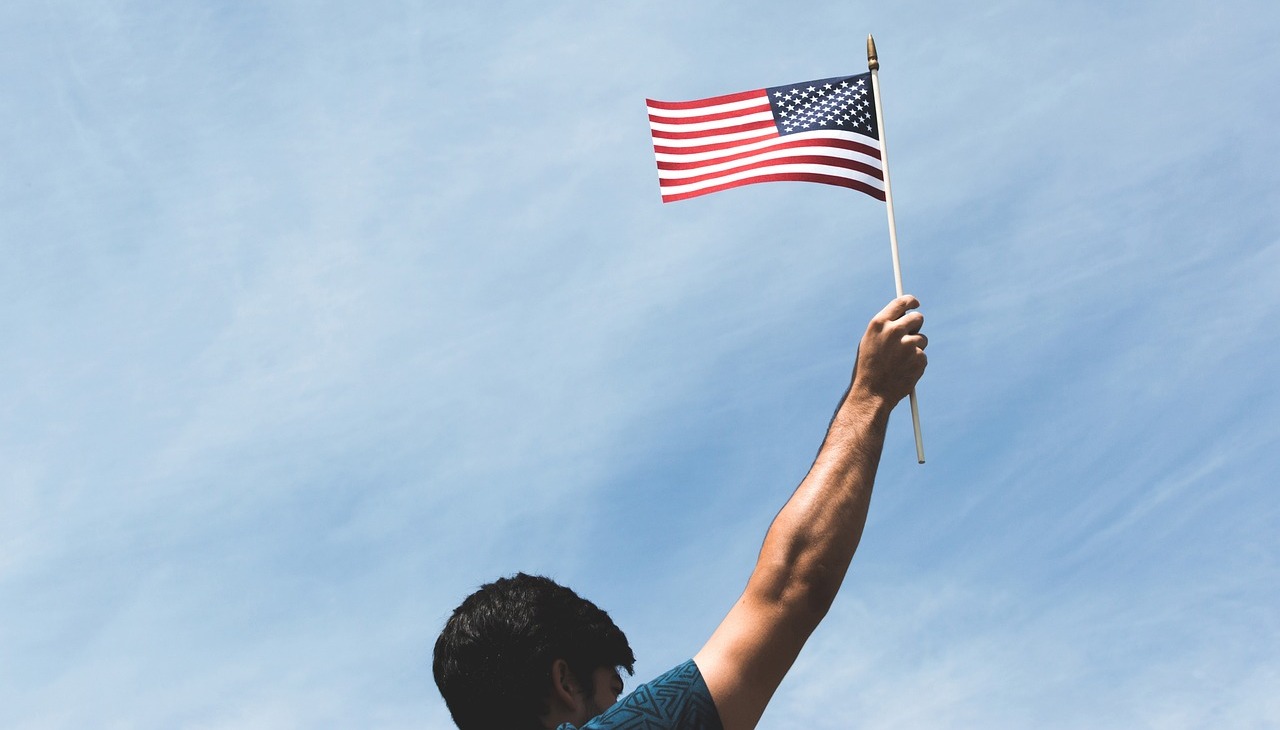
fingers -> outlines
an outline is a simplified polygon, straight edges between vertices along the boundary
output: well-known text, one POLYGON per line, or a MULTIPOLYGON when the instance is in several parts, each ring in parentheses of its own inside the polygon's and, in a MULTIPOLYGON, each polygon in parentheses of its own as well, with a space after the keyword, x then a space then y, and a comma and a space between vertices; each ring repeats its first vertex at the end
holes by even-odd
POLYGON ((876 319, 891 321, 899 319, 910 310, 920 307, 919 301, 912 295, 904 295, 894 299, 887 305, 876 315, 876 319))
POLYGON ((918 299, 910 294, 891 300, 872 320, 868 331, 879 331, 886 334, 896 333, 902 337, 901 341, 923 350, 927 345, 927 338, 920 333, 924 323, 924 315, 918 311, 912 311, 920 306, 918 299))
POLYGON ((880 327, 890 330, 896 330, 911 336, 919 333, 924 323, 924 315, 918 311, 910 311, 918 308, 920 304, 917 298, 911 295, 905 295, 892 300, 873 320, 873 327, 878 323, 880 327))
POLYGON ((911 334, 918 334, 922 327, 924 322, 924 315, 917 311, 907 313, 892 324, 911 334))
POLYGON ((922 334, 911 334, 902 338, 902 342, 907 345, 915 347, 923 351, 928 345, 928 337, 922 334))

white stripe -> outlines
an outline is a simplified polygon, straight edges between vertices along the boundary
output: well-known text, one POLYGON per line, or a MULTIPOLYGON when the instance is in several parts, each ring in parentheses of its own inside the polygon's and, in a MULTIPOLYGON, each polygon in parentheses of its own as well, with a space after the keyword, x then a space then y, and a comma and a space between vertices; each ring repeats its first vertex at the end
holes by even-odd
POLYGON ((763 137, 775 137, 777 133, 776 127, 764 127, 764 128, 742 132, 687 139, 679 139, 653 138, 656 145, 667 147, 695 147, 705 145, 746 140, 753 140, 763 137))
POLYGON ((651 122, 651 129, 655 131, 678 132, 692 132, 734 126, 747 123, 761 121, 773 121, 772 111, 765 111, 708 122, 684 123, 671 124, 655 122, 651 122))
POLYGON ((791 136, 770 138, 766 140, 747 143, 719 150, 695 153, 655 153, 656 160, 663 162, 696 162, 714 159, 744 152, 767 149, 782 141, 794 138, 791 136))
POLYGON ((768 99, 763 89, 757 97, 734 102, 683 109, 663 109, 647 106, 649 115, 674 118, 698 116, 740 110, 758 106, 768 103, 768 99))
POLYGON ((658 169, 660 180, 677 180, 727 170, 765 160, 785 158, 800 155, 817 155, 826 157, 853 160, 863 162, 880 170, 880 160, 858 152, 837 148, 815 146, 769 150, 744 158, 721 163, 713 163, 686 170, 676 170, 658 169))
MULTIPOLYGON (((793 134, 761 141, 747 142, 735 147, 705 152, 689 153, 654 153, 657 160, 667 162, 691 162, 709 160, 751 150, 767 148, 781 141, 837 138, 862 143, 879 150, 878 140, 863 134, 837 130, 793 134)), ((654 138, 655 145, 671 147, 691 147, 709 143, 706 139, 692 140, 668 140, 654 138)), ((725 135, 721 141, 728 141, 729 136, 725 135)))
POLYGON ((878 190, 883 190, 883 183, 880 179, 855 171, 839 167, 811 164, 791 164, 762 168, 711 179, 693 184, 668 186, 659 184, 662 195, 674 195, 698 190, 756 177, 782 173, 800 173, 823 174, 862 182, 878 190))

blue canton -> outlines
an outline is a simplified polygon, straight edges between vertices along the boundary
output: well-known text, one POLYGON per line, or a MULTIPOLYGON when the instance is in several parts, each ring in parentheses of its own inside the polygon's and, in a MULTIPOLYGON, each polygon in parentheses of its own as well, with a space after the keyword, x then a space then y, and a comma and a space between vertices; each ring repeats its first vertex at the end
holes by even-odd
MULTIPOLYGON (((706 685, 695 663, 689 660, 648 683, 642 685, 607 711, 583 725, 581 730, 722 730, 721 722, 706 685)), ((579 730, 570 723, 559 725, 558 730, 579 730)))
POLYGON ((870 72, 857 75, 829 78, 766 89, 779 134, 784 135, 811 131, 842 130, 855 132, 879 139, 870 72))

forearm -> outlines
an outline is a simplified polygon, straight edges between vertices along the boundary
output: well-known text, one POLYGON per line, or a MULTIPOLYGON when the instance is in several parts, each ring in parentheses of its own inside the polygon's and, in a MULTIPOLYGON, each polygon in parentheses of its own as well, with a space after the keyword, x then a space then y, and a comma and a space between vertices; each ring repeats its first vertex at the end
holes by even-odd
POLYGON ((839 589, 860 540, 867 514, 891 405, 884 400, 852 388, 837 411, 811 469, 769 528, 747 591, 755 597, 797 617, 810 632, 826 612, 839 589))

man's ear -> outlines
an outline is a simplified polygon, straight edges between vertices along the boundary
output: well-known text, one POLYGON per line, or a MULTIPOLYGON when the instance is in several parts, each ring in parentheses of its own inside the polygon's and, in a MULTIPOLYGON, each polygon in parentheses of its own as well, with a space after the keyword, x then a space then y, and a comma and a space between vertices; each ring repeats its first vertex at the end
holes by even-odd
POLYGON ((585 698, 577 680, 564 659, 556 659, 551 666, 551 689, 550 704, 553 710, 560 708, 575 713, 585 698))

